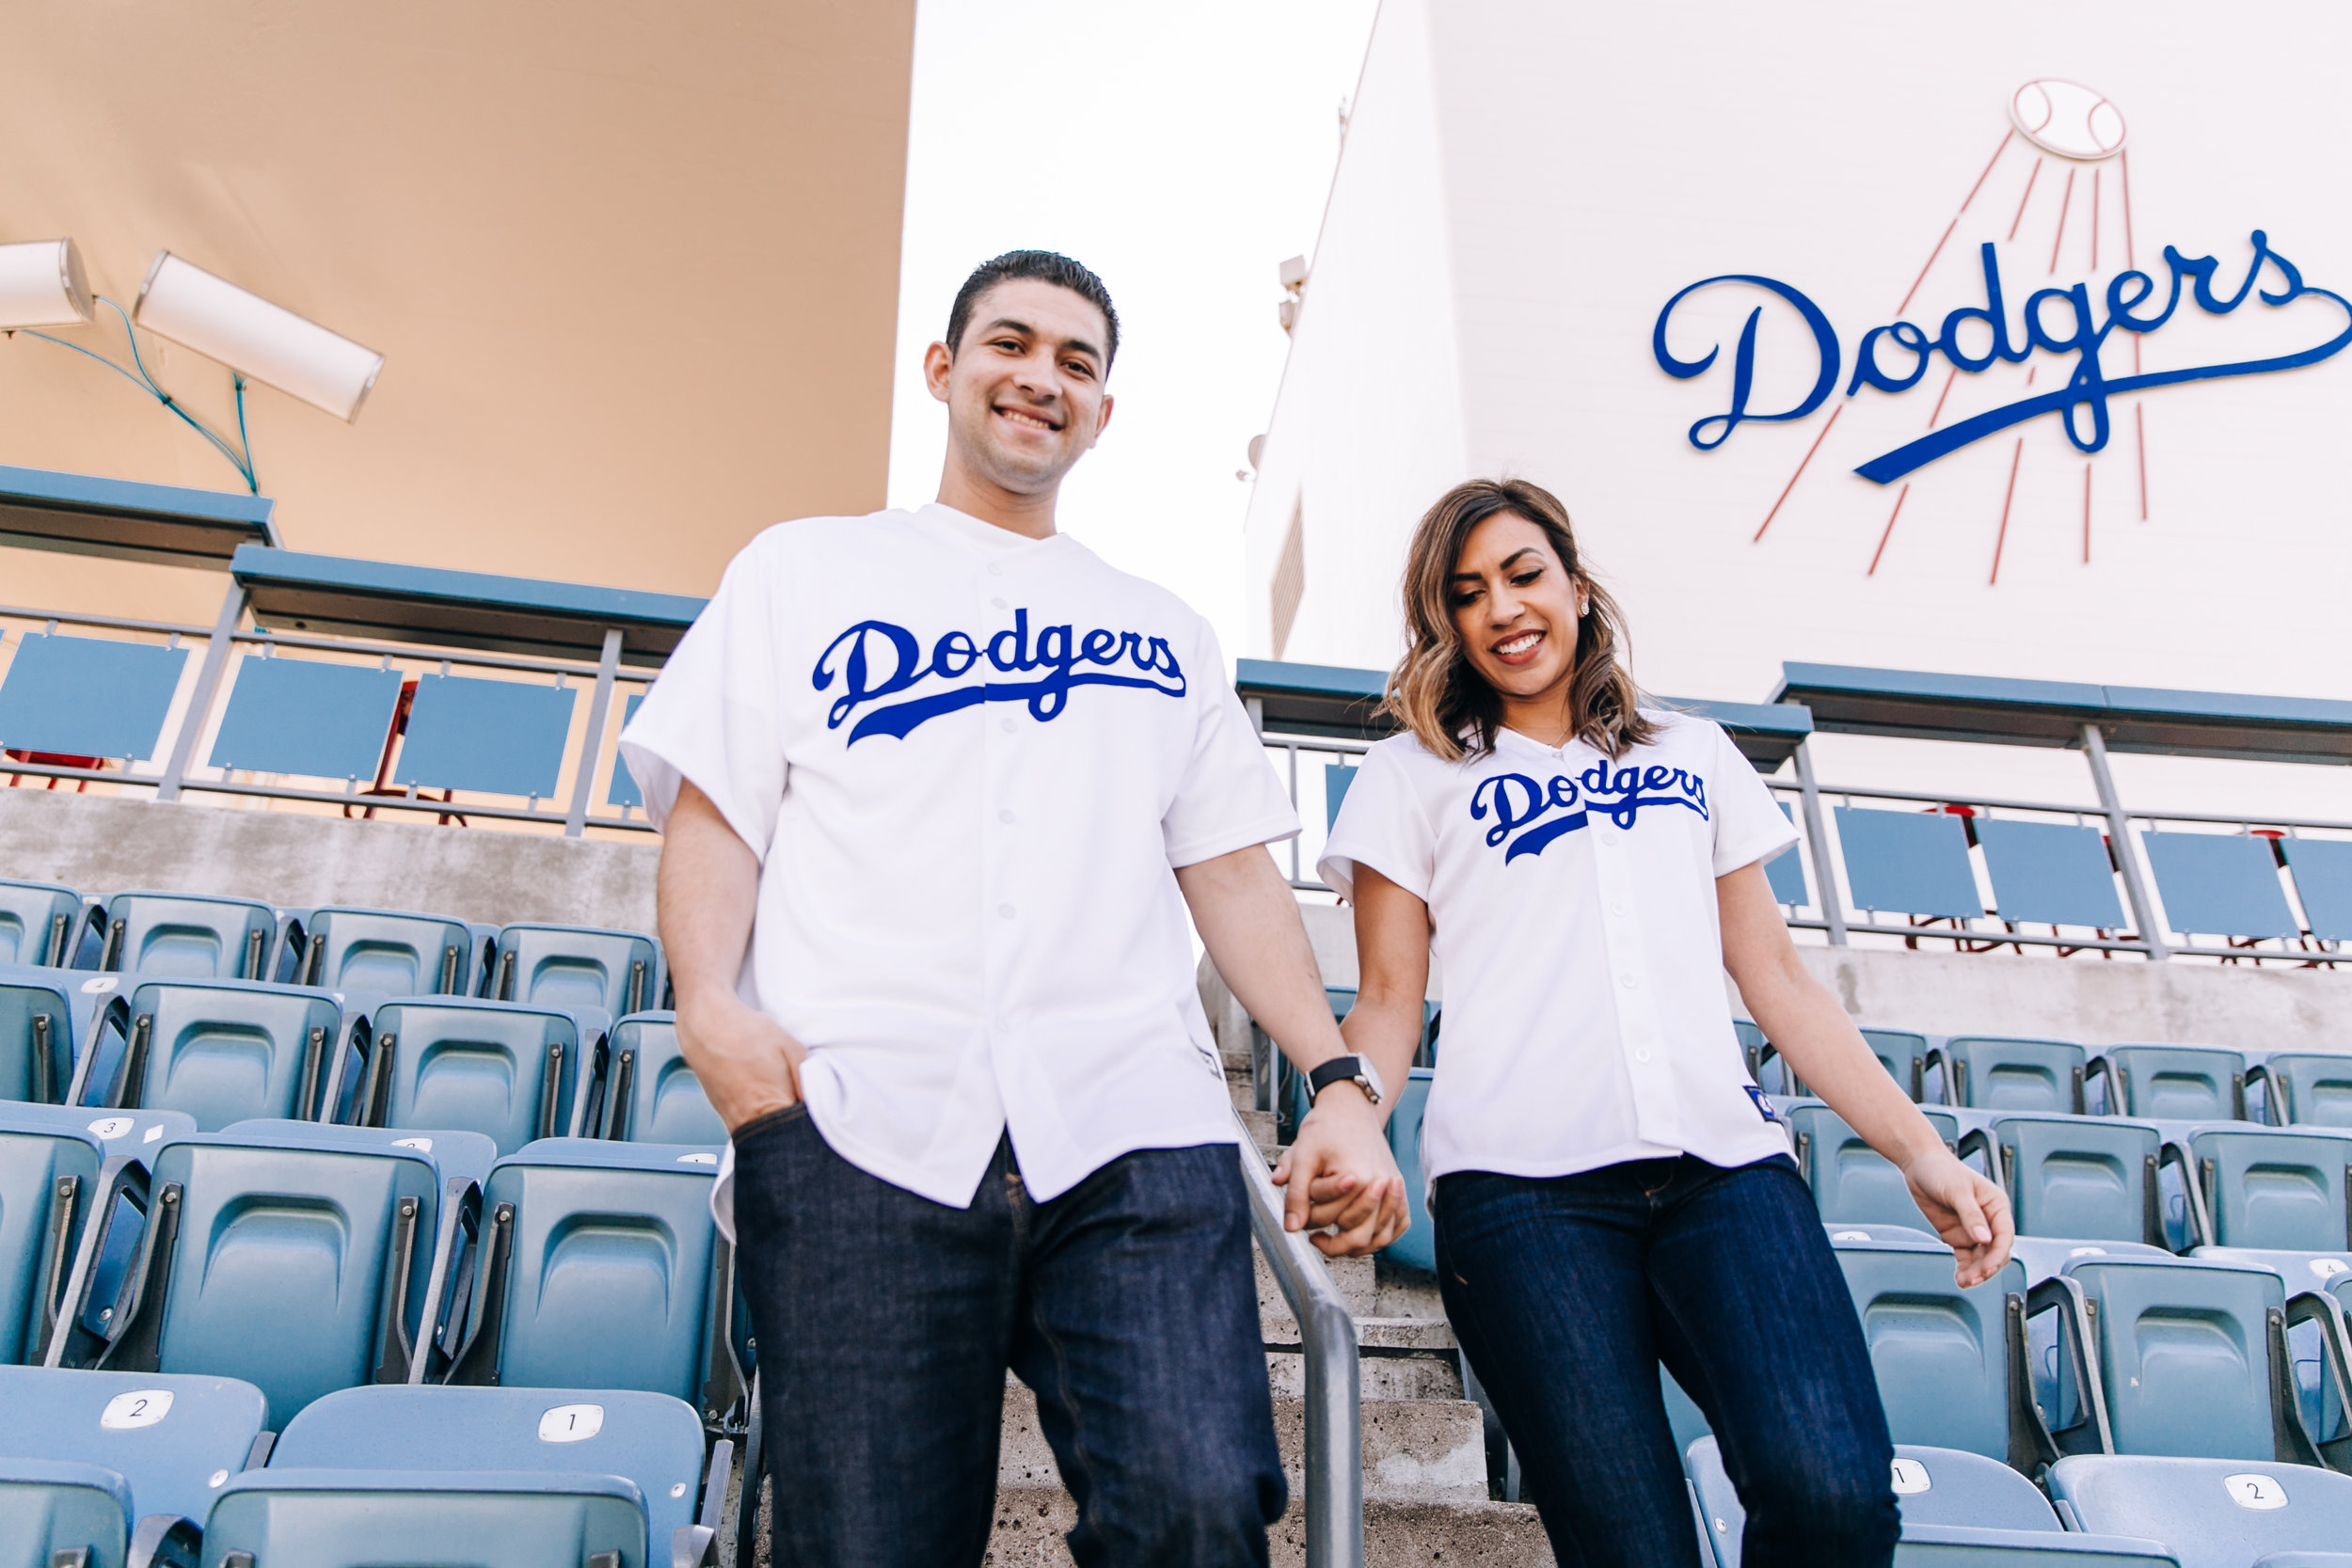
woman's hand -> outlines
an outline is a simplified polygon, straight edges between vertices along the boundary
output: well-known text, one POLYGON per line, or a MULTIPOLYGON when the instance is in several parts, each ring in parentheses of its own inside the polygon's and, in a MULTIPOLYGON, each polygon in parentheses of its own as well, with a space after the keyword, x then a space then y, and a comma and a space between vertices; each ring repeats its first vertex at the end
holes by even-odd
POLYGON ((1975 1287, 1994 1277, 2008 1262, 2015 1236, 2008 1197, 1997 1184, 1976 1172, 1940 1144, 1915 1158, 1902 1169, 1913 1198, 1940 1238, 1954 1249, 1957 1283, 1963 1288, 1975 1287))
POLYGON ((714 991, 691 999, 680 995, 675 1022, 681 1047, 713 1109, 731 1133, 758 1117, 790 1106, 802 1098, 798 1073, 807 1050, 773 1020, 727 991, 714 991))
POLYGON ((1353 1084, 1333 1084, 1319 1097, 1272 1176, 1275 1184, 1286 1187, 1285 1229, 1311 1231, 1311 1243, 1330 1257, 1362 1256, 1389 1245, 1410 1226, 1404 1179, 1384 1135, 1382 1115, 1353 1084))

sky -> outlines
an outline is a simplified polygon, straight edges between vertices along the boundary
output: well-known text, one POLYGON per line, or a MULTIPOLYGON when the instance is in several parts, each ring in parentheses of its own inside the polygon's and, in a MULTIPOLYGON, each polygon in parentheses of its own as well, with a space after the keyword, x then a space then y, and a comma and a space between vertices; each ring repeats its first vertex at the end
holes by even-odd
POLYGON ((1198 0, 1184 7, 1144 6, 1130 0, 920 0, 916 24, 889 489, 891 506, 914 506, 935 498, 946 421, 919 377, 922 349, 942 334, 953 293, 977 262, 1010 248, 1050 248, 1074 256, 1104 278, 1122 319, 1122 342, 1108 388, 1118 402, 1113 424, 1063 484, 1058 524, 1116 566, 1165 584, 1211 619, 1231 660, 1241 641, 1247 445, 1268 422, 1289 341, 1277 321, 1279 262, 1311 251, 1340 146, 1340 109, 1356 88, 1375 0, 1198 0))

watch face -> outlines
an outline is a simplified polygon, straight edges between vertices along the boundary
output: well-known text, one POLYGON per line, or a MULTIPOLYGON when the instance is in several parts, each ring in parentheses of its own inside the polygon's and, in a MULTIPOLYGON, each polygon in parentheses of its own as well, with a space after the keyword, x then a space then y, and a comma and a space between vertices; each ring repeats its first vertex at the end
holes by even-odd
POLYGON ((1359 1055, 1358 1060, 1359 1073, 1372 1088, 1375 1101, 1386 1100, 1386 1089, 1374 1065, 1369 1057, 1359 1055))

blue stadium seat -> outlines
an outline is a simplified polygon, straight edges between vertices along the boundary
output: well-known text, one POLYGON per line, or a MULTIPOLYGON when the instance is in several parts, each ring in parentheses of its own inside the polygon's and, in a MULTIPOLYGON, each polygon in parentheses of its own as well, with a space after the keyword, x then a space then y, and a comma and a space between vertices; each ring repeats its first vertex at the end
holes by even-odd
POLYGON ((190 649, 156 643, 31 631, 24 635, 0 687, 0 745, 15 750, 125 760, 151 760, 190 649))
POLYGON ((2158 1170, 2165 1144, 2158 1129, 2139 1123, 2044 1114, 2006 1116, 1964 1135, 1959 1147, 1963 1158, 1980 1151, 1996 1154, 1994 1175, 2009 1196, 2017 1230, 2028 1236, 2165 1245, 2167 1239, 2158 1170))
POLYGON ((54 970, 0 966, 0 1100, 52 1104, 61 1102, 72 1077, 79 1031, 74 1027, 78 1006, 72 977, 54 970))
POLYGON ((2279 881, 2277 862, 2268 840, 2246 835, 2149 832, 2141 837, 2169 926, 2175 932, 2248 939, 2292 938, 2300 933, 2279 881))
POLYGON ((1972 871, 1965 831, 1960 818, 1943 814, 1838 807, 1832 810, 1843 856, 1851 905, 1857 910, 1936 918, 1976 918, 1986 912, 1972 871))
POLYGON ((407 1130, 462 1129, 489 1136, 506 1155, 539 1138, 579 1133, 588 1107, 582 1088, 591 1081, 602 1043, 601 1018, 592 1013, 586 1025, 570 1014, 547 1007, 452 997, 401 999, 376 1007, 362 1078, 353 1103, 356 1125, 407 1130))
POLYGON ((548 925, 516 924, 501 927, 497 938, 486 997, 555 1007, 596 1006, 616 1018, 656 1007, 661 1000, 663 975, 659 942, 645 933, 548 925))
MULTIPOLYGON (((108 972, 129 972, 154 978, 225 979, 274 979, 280 920, 269 905, 243 899, 155 892, 126 892, 114 895, 91 911, 91 929, 100 943, 95 962, 87 966, 108 972)), ((87 952, 87 945, 76 956, 77 965, 87 952)))
POLYGON ((181 1110, 193 1116, 200 1131, 216 1131, 233 1121, 261 1117, 308 1118, 316 1115, 320 1085, 345 1030, 345 1017, 335 996, 326 991, 242 981, 140 980, 108 1002, 89 1038, 69 1092, 69 1104, 181 1110))
POLYGON ((1383 1257, 1431 1273, 1435 1273, 1434 1228, 1426 1209, 1425 1196, 1427 1183, 1422 1155, 1422 1128, 1435 1071, 1429 1068, 1414 1068, 1400 1089, 1385 1132, 1405 1180, 1410 1227, 1395 1243, 1384 1250, 1383 1257))
POLYGON ((2193 1457, 2123 1458, 2091 1456, 2061 1459, 2047 1478, 2052 1496, 2086 1531, 2124 1530, 2158 1537, 2173 1549, 2185 1568, 2296 1568, 2313 1567, 2352 1549, 2352 1476, 2261 1459, 2193 1457))
POLYGON ((52 1552, 89 1549, 91 1568, 141 1555, 155 1562, 194 1562, 198 1533, 217 1491, 246 1465, 264 1426, 264 1400, 252 1385, 224 1378, 0 1366, 0 1407, 10 1414, 0 1454, 0 1555, 31 1547, 25 1561, 49 1564, 52 1552))
POLYGON ((2084 1114, 2084 1078, 2089 1055, 2082 1046, 2068 1042, 1990 1037, 1954 1036, 1928 1053, 1927 1069, 1943 1069, 1943 1103, 1971 1109, 2084 1114))
MULTIPOLYGON (((2013 1242, 2011 1257, 2025 1268, 2029 1289, 2058 1275, 2073 1259, 2091 1258, 2147 1258, 2161 1261, 2176 1256, 2168 1246, 2119 1241, 2090 1242, 2065 1238, 2033 1237, 2020 1234, 2013 1242)), ((2055 1339, 2048 1334, 2037 1342, 2042 1353, 2051 1354, 2055 1339)), ((2054 1332, 2054 1325, 2045 1318, 2034 1326, 2054 1332)))
POLYGON ((19 1115, 35 1107, 0 1106, 0 1366, 37 1361, 50 1338, 68 1267, 85 1223, 104 1153, 103 1142, 69 1116, 19 1115))
POLYGON ((709 1423, 726 1419, 744 1396, 743 1378, 733 1349, 734 1263, 707 1212, 718 1155, 712 1149, 574 1139, 536 1141, 495 1165, 483 1196, 483 1259, 464 1318, 472 1328, 445 1381, 469 1386, 632 1388, 684 1399, 709 1423))
POLYGON ((301 1564, 303 1568, 371 1568, 383 1563, 497 1564, 499 1568, 638 1568, 648 1561, 645 1500, 638 1485, 623 1477, 532 1471, 373 1471, 271 1466, 230 1478, 212 1506, 204 1532, 207 1568, 301 1564))
POLYGON ((2263 1084, 2269 1120, 2276 1125, 2320 1126, 2352 1128, 2352 1054, 2327 1053, 2278 1053, 2248 1068, 2249 1084, 2263 1084))
POLYGON ((607 1139, 645 1143, 716 1144, 727 1142, 727 1129, 709 1104, 678 1046, 674 1013, 659 1010, 623 1018, 612 1030, 608 1054, 612 1085, 601 1133, 607 1139))
POLYGON ((63 966, 71 961, 82 920, 84 902, 79 893, 60 885, 0 879, 0 964, 63 966))
POLYGON ((2149 1118, 2204 1121, 2246 1119, 2247 1062, 2243 1054, 2225 1048, 2129 1044, 2109 1046, 2088 1064, 2085 1081, 2105 1080, 2106 1114, 2149 1118))
POLYGON ((2194 1156, 2197 1180, 2193 1189, 2200 1241, 2206 1245, 2308 1252, 2334 1252, 2352 1244, 2346 1183, 2352 1180, 2352 1139, 2317 1132, 2242 1127, 2192 1128, 2185 1143, 2194 1156))
POLYGON ((137 1372, 181 1372, 243 1378, 263 1391, 274 1430, 319 1395, 371 1381, 405 1382, 421 1354, 418 1343, 432 1286, 449 1266, 437 1243, 443 1197, 438 1167, 428 1153, 351 1130, 314 1128, 282 1138, 266 1132, 181 1135, 161 1143, 131 1212, 119 1205, 83 1237, 67 1293, 68 1330, 50 1349, 52 1363, 137 1372), (136 1260, 115 1284, 103 1261, 129 1252, 136 1260))
POLYGON ((2290 869, 2311 934, 2323 941, 2352 941, 2352 841, 2287 837, 2278 842, 2280 849, 2290 869))
MULTIPOLYGON (((1907 1529, 1899 1544, 1895 1560, 1899 1568, 2180 1568, 2179 1560, 2163 1544, 2145 1538, 2066 1532, 2051 1533, 2007 1531, 1920 1525, 1907 1529)), ((2296 1568, 2292 1563, 2269 1563, 2266 1568, 2296 1568)), ((2307 1568, 2348 1568, 2352 1565, 2312 1565, 2307 1568)))
POLYGON ((1975 821, 1975 835, 1984 853, 1999 915, 2007 921, 2116 930, 2123 927, 2124 919, 2116 893, 2113 864, 2102 831, 2090 826, 1986 817, 1975 821))
POLYGON ((471 995, 482 962, 474 931, 466 923, 450 917, 363 909, 327 908, 310 911, 304 923, 306 936, 296 972, 304 985, 392 996, 471 995))
MULTIPOLYGON (((1809 1185, 1824 1223, 1881 1224, 1915 1227, 1926 1224, 1899 1170, 1870 1148, 1844 1119, 1817 1101, 1788 1106, 1783 1115, 1792 1132, 1800 1172, 1809 1185)), ((1959 1138, 1958 1123, 1949 1113, 1932 1110, 1925 1114, 1948 1146, 1959 1138)))
POLYGON ((1833 1229, 1832 1243, 1861 1322, 1894 1440, 1963 1450, 2024 1468, 2053 1452, 2032 1409, 2026 1360, 2024 1307, 2026 1287, 2023 1267, 2012 1260, 1993 1280, 1964 1291, 1955 1283, 1951 1252, 1939 1243, 1840 1241, 1833 1229))

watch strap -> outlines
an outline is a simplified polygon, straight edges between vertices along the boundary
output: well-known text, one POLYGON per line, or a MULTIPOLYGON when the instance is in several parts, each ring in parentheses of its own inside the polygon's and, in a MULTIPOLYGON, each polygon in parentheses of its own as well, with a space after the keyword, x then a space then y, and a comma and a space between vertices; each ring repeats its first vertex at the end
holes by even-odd
POLYGON ((1311 1070, 1309 1076, 1311 1101, 1334 1083, 1354 1081, 1363 1074, 1359 1059, 1356 1054, 1344 1054, 1328 1060, 1311 1070))

